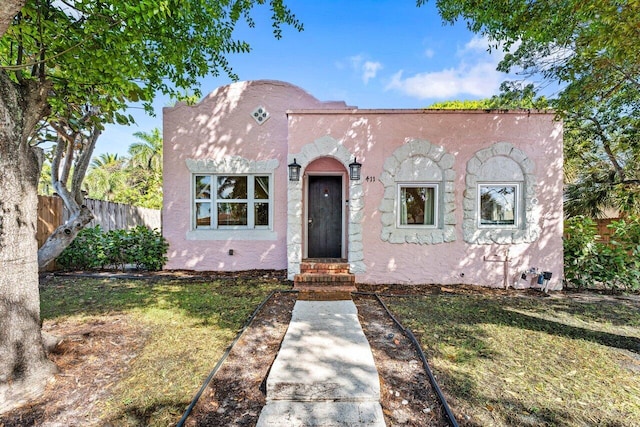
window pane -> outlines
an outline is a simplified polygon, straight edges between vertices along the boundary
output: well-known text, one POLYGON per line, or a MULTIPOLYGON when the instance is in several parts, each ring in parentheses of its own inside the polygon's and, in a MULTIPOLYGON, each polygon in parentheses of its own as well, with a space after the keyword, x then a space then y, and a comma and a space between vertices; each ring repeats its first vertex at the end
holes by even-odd
POLYGON ((401 187, 401 214, 400 225, 435 225, 435 187, 401 187))
POLYGON ((203 227, 211 227, 211 203, 196 203, 196 228, 203 227))
POLYGON ((218 226, 224 226, 247 225, 247 203, 218 203, 218 226))
POLYGON ((247 199, 247 176, 217 176, 217 182, 218 186, 217 195, 219 199, 247 199))
POLYGON ((211 176, 195 176, 195 199, 211 199, 211 176))
POLYGON ((256 226, 269 226, 269 203, 254 203, 254 218, 256 226))
POLYGON ((269 199, 269 176, 255 176, 254 195, 254 199, 269 199))
POLYGON ((515 212, 516 186, 504 185, 488 185, 480 187, 480 225, 515 225, 515 212))

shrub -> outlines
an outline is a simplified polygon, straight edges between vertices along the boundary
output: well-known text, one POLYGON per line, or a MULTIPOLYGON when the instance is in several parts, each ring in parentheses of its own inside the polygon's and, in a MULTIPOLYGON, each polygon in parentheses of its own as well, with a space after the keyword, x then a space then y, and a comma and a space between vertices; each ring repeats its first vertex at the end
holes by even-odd
POLYGON ((142 226, 138 226, 129 230, 114 230, 104 233, 99 226, 82 230, 71 244, 63 252, 56 260, 62 268, 80 270, 105 268, 109 267, 124 270, 127 265, 132 265, 136 268, 152 271, 160 270, 167 261, 166 253, 168 249, 168 244, 159 231, 142 226))
POLYGON ((67 269, 79 270, 94 269, 103 267, 106 261, 106 257, 104 245, 104 235, 103 231, 99 225, 94 227, 83 229, 76 237, 72 243, 68 246, 56 260, 61 267, 67 269))
POLYGON ((566 285, 574 286, 578 288, 603 288, 617 290, 640 290, 640 259, 640 218, 630 218, 613 222, 608 226, 612 231, 608 245, 600 242, 596 230, 596 223, 589 218, 579 216, 568 219, 565 223, 564 256, 565 279, 566 285))
POLYGON ((129 239, 127 242, 127 254, 129 263, 137 265, 136 268, 152 271, 161 270, 167 260, 166 254, 168 249, 168 243, 157 230, 152 230, 143 226, 138 226, 129 231, 129 239))

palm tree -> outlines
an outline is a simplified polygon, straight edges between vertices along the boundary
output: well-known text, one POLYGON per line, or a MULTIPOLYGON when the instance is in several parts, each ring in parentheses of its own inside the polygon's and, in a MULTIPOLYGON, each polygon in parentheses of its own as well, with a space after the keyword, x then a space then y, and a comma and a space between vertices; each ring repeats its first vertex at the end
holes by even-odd
POLYGON ((113 153, 103 153, 98 156, 93 158, 88 172, 84 182, 84 186, 87 191, 90 198, 111 201, 118 189, 124 185, 124 179, 123 170, 126 160, 113 153))
POLYGON ((162 152, 163 140, 159 128, 154 128, 150 133, 144 132, 137 132, 132 134, 141 141, 131 144, 128 151, 131 157, 130 162, 132 167, 140 167, 157 173, 162 171, 162 152))
POLYGON ((96 157, 93 158, 90 165, 90 169, 100 168, 111 169, 116 169, 120 167, 124 164, 125 160, 119 157, 117 153, 103 153, 96 157))

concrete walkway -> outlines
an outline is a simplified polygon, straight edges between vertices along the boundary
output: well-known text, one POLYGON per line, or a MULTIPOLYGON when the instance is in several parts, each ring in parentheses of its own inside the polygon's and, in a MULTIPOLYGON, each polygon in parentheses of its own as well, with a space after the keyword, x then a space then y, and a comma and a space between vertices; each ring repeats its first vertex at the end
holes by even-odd
POLYGON ((260 414, 257 427, 367 426, 376 427, 385 426, 380 400, 380 384, 370 347, 358 319, 356 307, 352 300, 344 301, 297 301, 293 311, 291 322, 267 380, 267 403, 260 414))

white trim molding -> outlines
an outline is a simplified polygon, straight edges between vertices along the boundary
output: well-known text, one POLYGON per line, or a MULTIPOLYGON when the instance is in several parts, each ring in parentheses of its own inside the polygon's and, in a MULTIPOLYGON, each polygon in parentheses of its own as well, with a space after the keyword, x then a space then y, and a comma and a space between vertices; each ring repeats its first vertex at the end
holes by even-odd
POLYGON ((209 174, 213 173, 218 174, 248 174, 273 173, 280 163, 277 159, 259 160, 252 160, 237 156, 225 156, 224 158, 218 159, 185 159, 186 165, 190 172, 196 174, 209 174))
POLYGON ((186 159, 185 162, 188 169, 191 173, 190 196, 190 229, 186 234, 186 240, 272 240, 277 240, 278 233, 273 230, 274 212, 273 186, 275 185, 274 172, 280 163, 277 159, 259 160, 252 160, 237 156, 226 156, 220 159, 186 159), (216 229, 195 229, 194 224, 193 176, 200 174, 205 175, 211 174, 216 175, 251 175, 262 174, 269 175, 270 189, 269 207, 270 227, 249 229, 243 228, 237 230, 220 228, 216 229))

